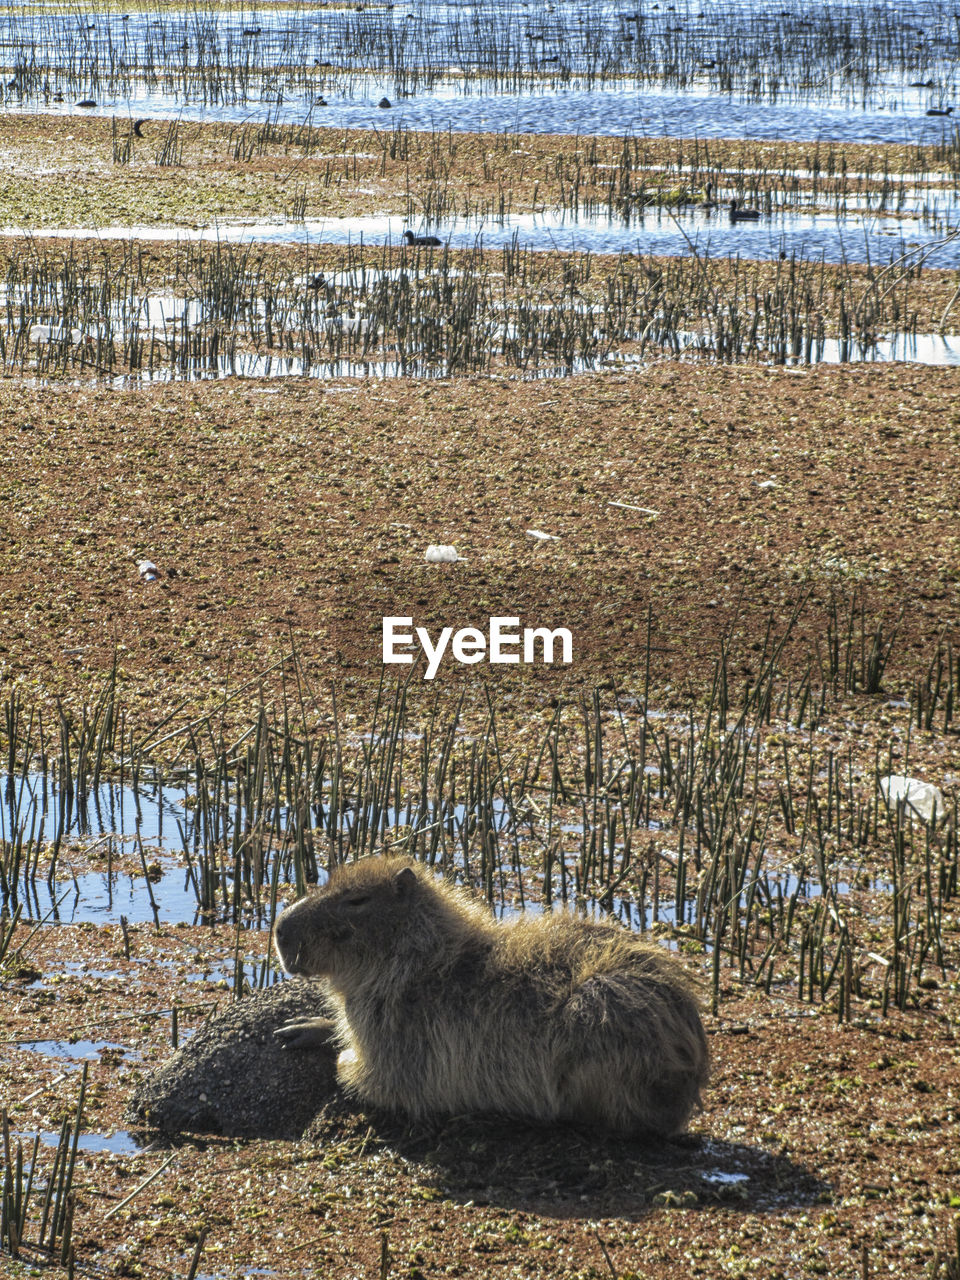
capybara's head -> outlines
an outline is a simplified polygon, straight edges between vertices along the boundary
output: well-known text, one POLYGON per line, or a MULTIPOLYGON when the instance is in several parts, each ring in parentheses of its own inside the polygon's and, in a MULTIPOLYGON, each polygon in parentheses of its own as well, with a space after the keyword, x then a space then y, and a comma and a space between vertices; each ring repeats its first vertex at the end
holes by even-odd
POLYGON ((409 861, 400 857, 371 858, 337 869, 324 887, 291 904, 277 919, 274 932, 274 944, 283 968, 292 976, 326 977, 334 979, 376 962, 376 956, 395 955, 413 947, 420 950, 430 932, 431 903, 440 898, 429 877, 409 861))

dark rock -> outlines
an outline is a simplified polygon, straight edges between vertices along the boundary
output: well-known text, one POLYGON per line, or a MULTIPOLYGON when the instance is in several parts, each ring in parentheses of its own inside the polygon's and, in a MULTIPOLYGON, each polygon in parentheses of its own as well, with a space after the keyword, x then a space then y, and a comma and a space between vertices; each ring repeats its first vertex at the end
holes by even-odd
POLYGON ((273 1032, 286 1022, 321 1015, 324 1011, 318 984, 303 980, 283 982, 232 1005, 203 1024, 171 1059, 138 1084, 130 1104, 131 1120, 168 1133, 201 1132, 230 1136, 297 1140, 337 1089, 335 1077, 336 1050, 332 1045, 310 1050, 283 1049, 273 1032))

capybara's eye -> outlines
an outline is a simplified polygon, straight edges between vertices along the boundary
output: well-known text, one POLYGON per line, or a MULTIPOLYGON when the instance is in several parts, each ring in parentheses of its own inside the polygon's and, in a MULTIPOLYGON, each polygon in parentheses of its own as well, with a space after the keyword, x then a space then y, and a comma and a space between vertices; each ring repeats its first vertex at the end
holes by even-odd
POLYGON ((353 906, 361 906, 367 904, 371 899, 371 895, 356 895, 345 898, 346 905, 353 906))

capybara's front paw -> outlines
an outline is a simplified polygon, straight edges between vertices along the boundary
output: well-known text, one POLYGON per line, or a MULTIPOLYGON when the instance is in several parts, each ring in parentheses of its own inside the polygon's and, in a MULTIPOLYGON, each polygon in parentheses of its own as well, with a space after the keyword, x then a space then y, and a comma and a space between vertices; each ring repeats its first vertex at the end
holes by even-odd
POLYGON ((276 1029, 274 1033, 284 1047, 297 1050, 306 1050, 326 1047, 332 1038, 334 1027, 331 1019, 316 1017, 289 1022, 276 1029))

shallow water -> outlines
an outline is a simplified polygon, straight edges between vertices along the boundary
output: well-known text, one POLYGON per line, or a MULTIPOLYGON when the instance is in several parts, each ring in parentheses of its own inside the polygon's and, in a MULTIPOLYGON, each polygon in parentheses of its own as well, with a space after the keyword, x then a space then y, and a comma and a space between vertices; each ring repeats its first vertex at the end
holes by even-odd
POLYGON ((393 360, 352 361, 348 360, 315 361, 307 365, 300 357, 285 357, 239 352, 236 356, 219 356, 213 366, 208 362, 196 362, 192 369, 171 371, 166 369, 120 377, 114 380, 116 386, 184 381, 203 381, 225 377, 260 378, 275 378, 304 377, 326 381, 344 378, 358 378, 371 381, 410 377, 425 380, 441 379, 449 375, 442 366, 431 366, 416 360, 401 361, 393 360))
MULTIPOLYGON (((673 878, 672 868, 664 863, 660 876, 661 895, 657 903, 653 903, 653 877, 651 872, 647 885, 648 892, 643 903, 613 895, 609 914, 599 899, 574 900, 572 880, 567 887, 570 895, 566 904, 560 900, 558 878, 555 873, 553 911, 563 911, 602 920, 612 915, 634 931, 644 933, 658 924, 673 926, 693 923, 696 917, 696 900, 689 896, 681 903, 669 896, 673 878)), ((739 895, 741 912, 748 894, 755 888, 759 902, 776 902, 779 896, 785 901, 794 894, 802 900, 815 900, 823 896, 823 887, 808 877, 802 881, 787 868, 765 872, 753 885, 748 879, 739 895)), ((498 918, 509 921, 523 915, 541 915, 550 909, 539 902, 526 901, 521 909, 518 901, 507 901, 494 907, 498 918)), ((853 886, 846 880, 839 880, 831 885, 838 896, 847 898, 853 886)), ((869 885, 873 891, 892 892, 892 884, 872 878, 869 885)), ((853 879, 855 868, 846 868, 841 872, 853 879)))
MULTIPOLYGON (((138 1155, 148 1143, 149 1139, 139 1141, 130 1131, 118 1130, 111 1134, 93 1133, 84 1133, 79 1136, 77 1146, 80 1151, 92 1153, 111 1153, 117 1155, 138 1155)), ((58 1131, 42 1131, 39 1136, 42 1145, 57 1148, 62 1137, 58 1131)), ((35 1134, 16 1134, 24 1142, 24 1146, 33 1141, 35 1134)))
MULTIPOLYGON (((0 786, 0 841, 19 829, 42 843, 60 829, 61 837, 82 836, 86 844, 98 846, 105 865, 108 841, 115 857, 121 852, 137 857, 137 832, 152 874, 149 881, 142 875, 104 868, 76 873, 70 865, 69 850, 62 848, 51 883, 44 872, 16 889, 27 917, 66 925, 139 923, 192 924, 200 919, 198 893, 190 869, 170 855, 187 847, 197 868, 202 831, 193 820, 197 809, 188 790, 179 785, 149 786, 139 791, 107 782, 91 791, 85 803, 61 794, 52 778, 30 774, 0 786)), ((384 828, 414 824, 429 827, 438 819, 432 810, 420 820, 414 810, 386 808, 377 815, 384 828)), ((231 858, 213 909, 217 917, 233 918, 234 886, 231 858)), ((339 813, 339 830, 348 842, 374 816, 346 806, 339 813)), ((234 823, 249 817, 233 803, 217 817, 217 840, 230 839, 234 823)), ((460 803, 442 817, 458 832, 475 819, 460 803)), ((503 800, 495 799, 489 816, 501 832, 507 829, 511 818, 503 800)), ((233 964, 225 971, 204 971, 187 980, 233 980, 233 964)), ((284 831, 291 815, 283 805, 267 816, 284 831)), ((257 907, 243 894, 239 910, 256 924, 257 907)), ((269 911, 270 888, 262 887, 264 913, 269 911)), ((316 811, 313 816, 319 831, 324 832, 324 816, 316 811)), ((277 857, 275 847, 264 856, 277 857)), ((249 962, 254 973, 258 962, 249 962)))
POLYGON ((178 821, 190 832, 192 828, 187 789, 168 783, 162 786, 143 778, 137 788, 107 781, 82 793, 59 786, 51 775, 31 774, 26 778, 6 779, 0 785, 0 820, 11 826, 15 813, 22 818, 32 809, 36 811, 38 823, 45 822, 47 838, 52 839, 59 828, 62 836, 74 834, 93 838, 109 835, 128 835, 131 839, 137 830, 145 846, 180 849, 181 844, 177 826, 178 821))
MULTIPOLYGON (((661 207, 638 208, 630 222, 617 215, 552 212, 508 215, 502 218, 449 218, 430 228, 451 249, 498 248, 514 245, 538 251, 653 254, 667 256, 696 254, 718 258, 730 256, 769 260, 783 256, 830 262, 868 262, 884 264, 909 252, 924 256, 929 265, 943 268, 960 267, 960 236, 931 235, 920 218, 872 214, 837 215, 778 210, 753 222, 732 222, 726 210, 704 210, 695 204, 672 209, 661 207)), ((133 226, 46 228, 1 228, 0 235, 28 234, 82 240, 138 239, 147 241, 298 244, 401 244, 407 221, 394 215, 371 215, 361 217, 216 223, 202 228, 133 226)))
MULTIPOLYGON (((25 917, 65 924, 115 925, 121 923, 192 923, 198 920, 198 894, 183 867, 173 861, 170 850, 181 847, 180 830, 170 815, 188 816, 197 806, 183 803, 189 794, 181 784, 155 786, 135 797, 131 789, 105 784, 94 790, 87 805, 59 805, 57 787, 48 779, 29 775, 6 788, 3 797, 8 832, 25 821, 36 830, 30 806, 44 805, 44 813, 57 814, 74 837, 82 832, 85 842, 129 839, 139 816, 143 841, 149 832, 160 876, 148 882, 143 876, 89 870, 75 876, 62 852, 55 884, 41 878, 31 882, 23 893, 25 917)), ((647 880, 643 902, 614 894, 610 903, 612 914, 641 934, 661 925, 687 924, 694 921, 696 904, 690 897, 675 901, 675 873, 668 860, 660 868, 658 900, 653 899, 653 874, 647 880)), ((737 898, 741 909, 754 891, 760 904, 778 904, 794 896, 810 900, 823 896, 824 887, 808 876, 801 882, 790 867, 770 861, 754 884, 744 885, 737 898)), ((379 813, 378 828, 394 830, 412 825, 429 832, 438 821, 450 825, 454 848, 473 838, 472 824, 482 817, 461 804, 441 813, 432 804, 419 815, 411 809, 388 808, 379 813)), ((35 1040, 21 1042, 20 1049, 72 1062, 96 1059, 103 1051, 124 1049, 124 1045, 108 1040, 35 1040)), ((168 961, 189 983, 234 982, 234 962, 220 958, 209 963, 190 954, 168 961)), ((607 913, 598 897, 576 902, 573 867, 568 864, 568 904, 561 905, 561 876, 556 866, 551 880, 555 909, 579 911, 601 918, 607 913)), ((512 813, 502 799, 493 798, 483 813, 510 842, 510 833, 524 831, 530 814, 512 813)), ((835 867, 830 892, 844 897, 861 884, 862 866, 835 867)), ((285 872, 272 868, 277 850, 265 852, 264 872, 268 880, 277 873, 279 886, 278 909, 292 895, 285 872)), ((581 822, 557 815, 566 846, 583 846, 587 834, 581 822)), ((349 836, 373 816, 346 806, 339 811, 340 831, 349 836)), ((217 915, 232 919, 233 883, 231 870, 217 893, 217 915)), ((65 974, 106 980, 119 976, 113 972, 68 960, 65 974)), ((264 908, 260 916, 241 898, 242 919, 254 929, 266 926, 271 891, 266 887, 264 908)), ((258 984, 262 961, 241 954, 245 978, 253 986, 258 984)), ((218 841, 228 839, 235 812, 231 805, 217 819, 218 841)), ((501 916, 510 917, 519 909, 507 873, 506 898, 498 909, 501 916)), ((541 880, 535 860, 522 868, 527 895, 541 880)), ((864 888, 889 894, 891 886, 873 877, 864 888)), ((277 816, 279 834, 285 829, 289 816, 282 806, 277 816)), ((313 820, 321 844, 325 818, 318 812, 313 820)), ((269 812, 260 816, 273 825, 269 812)))
POLYGON ((121 1051, 124 1055, 133 1058, 140 1056, 137 1052, 119 1043, 103 1040, 94 1041, 81 1039, 74 1042, 61 1040, 40 1040, 18 1041, 20 1049, 40 1054, 47 1057, 58 1058, 72 1061, 96 1060, 103 1051, 121 1051))
MULTIPOLYGON (((50 915, 50 919, 62 924, 94 923, 101 925, 119 925, 123 916, 130 924, 154 923, 154 911, 144 877, 93 872, 76 876, 76 886, 72 879, 65 878, 65 870, 61 869, 52 892, 45 881, 39 882, 31 899, 31 910, 41 918, 50 915)), ((150 888, 160 922, 169 924, 194 923, 199 915, 197 895, 181 868, 167 865, 160 879, 151 882, 150 888)))
MULTIPOLYGON (((915 334, 899 333, 882 338, 871 344, 862 344, 857 341, 830 339, 804 347, 789 363, 794 366, 809 364, 883 363, 900 362, 942 367, 960 365, 960 336, 920 333, 915 334)), ((694 333, 681 333, 677 335, 678 354, 693 353, 706 341, 694 333)), ((612 366, 617 362, 615 357, 605 362, 612 366)), ((627 356, 622 363, 629 364, 631 359, 627 356)))
POLYGON ((881 340, 872 346, 862 348, 858 343, 843 343, 831 338, 818 347, 815 357, 817 362, 836 363, 859 362, 876 362, 881 363, 899 361, 934 366, 960 366, 960 337, 929 334, 898 334, 881 340))
MULTIPOLYGON (((230 376, 250 379, 303 377, 324 381, 353 378, 371 382, 407 377, 423 380, 441 380, 451 375, 442 365, 428 365, 415 361, 319 361, 306 365, 301 358, 264 356, 249 353, 219 357, 213 369, 207 361, 188 369, 167 370, 120 376, 110 381, 118 388, 154 383, 163 384, 176 381, 204 381, 230 376)), ((871 345, 828 339, 803 349, 790 363, 794 365, 901 362, 943 367, 960 364, 960 337, 935 334, 896 334, 871 345)), ((613 352, 597 360, 576 360, 570 365, 548 365, 512 374, 525 380, 547 380, 597 372, 640 372, 662 356, 654 349, 642 355, 613 352)), ((679 354, 696 354, 702 341, 696 334, 679 333, 679 354)), ((277 393, 273 388, 250 388, 262 394, 277 393)), ((88 384, 78 378, 67 385, 79 387, 88 384)), ((672 358, 672 348, 661 353, 672 358)))
POLYGON ((155 118, 243 123, 270 118, 276 122, 362 129, 392 127, 401 124, 416 130, 438 130, 655 137, 685 137, 902 144, 934 144, 953 134, 950 118, 928 117, 922 104, 891 102, 885 109, 744 102, 698 87, 685 92, 627 88, 486 94, 464 93, 454 86, 395 101, 390 111, 379 110, 377 103, 390 89, 381 82, 362 86, 356 97, 327 97, 327 106, 314 107, 313 93, 238 105, 200 104, 177 96, 144 92, 112 97, 100 95, 96 109, 80 112, 74 103, 53 104, 29 100, 4 103, 3 111, 155 118))
MULTIPOLYGON (((322 91, 331 121, 344 124, 342 111, 373 111, 384 93, 418 120, 455 94, 461 108, 467 94, 498 100, 482 122, 493 128, 515 116, 522 130, 606 132, 625 124, 604 119, 614 107, 567 96, 561 119, 527 120, 523 94, 504 97, 531 84, 591 91, 604 83, 633 95, 652 86, 715 104, 699 113, 698 136, 715 127, 740 130, 736 117, 720 124, 725 101, 778 107, 790 102, 841 111, 919 114, 950 101, 957 88, 957 30, 951 7, 941 0, 820 4, 759 0, 684 0, 668 5, 585 0, 574 9, 545 0, 480 0, 459 5, 448 0, 410 0, 404 4, 323 6, 161 9, 146 4, 127 12, 77 12, 57 6, 39 12, 12 7, 0 12, 0 42, 13 75, 7 83, 7 101, 29 101, 32 93, 104 100, 111 87, 126 89, 131 77, 161 87, 155 103, 161 114, 192 105, 225 118, 269 106, 282 112, 304 108, 322 91)), ((128 99, 140 115, 153 114, 140 93, 128 99)), ((804 122, 808 137, 823 122, 804 122)))
MULTIPOLYGON (((144 881, 123 877, 123 893, 114 891, 110 900, 99 875, 79 876, 80 894, 60 906, 57 918, 63 924, 118 924, 122 913, 131 924, 153 922, 153 913, 144 881)), ((614 896, 612 913, 634 930, 647 931, 657 922, 674 925, 678 922, 677 904, 669 895, 671 881, 666 867, 661 876, 661 897, 655 908, 649 895, 643 904, 614 896)), ((162 923, 193 923, 197 918, 196 898, 192 891, 178 892, 176 870, 151 886, 162 923)), ((822 895, 822 887, 809 880, 801 886, 795 876, 785 869, 782 873, 767 872, 760 879, 763 896, 776 900, 779 891, 785 899, 801 888, 801 897, 815 899, 822 895)), ((20 1047, 52 1056, 80 1059, 96 1057, 101 1048, 123 1048, 107 1041, 81 1041, 74 1045, 59 1041, 26 1042, 20 1047)), ((192 983, 234 982, 233 962, 217 962, 186 974, 184 981, 192 983)), ((554 910, 585 911, 597 918, 605 918, 607 912, 593 898, 580 905, 571 897, 565 907, 561 904, 559 877, 555 875, 554 910)), ((495 908, 500 918, 509 919, 519 914, 519 904, 509 899, 495 908)), ((253 960, 243 964, 247 980, 255 986, 261 962, 253 960)), ((681 919, 688 921, 693 918, 694 904, 690 899, 683 906, 681 919)), ((841 879, 834 888, 842 897, 850 893, 851 884, 841 879)), ((545 907, 526 901, 525 913, 541 914, 545 907)), ((40 903, 45 906, 46 884, 37 887, 40 903)), ((889 892, 890 885, 875 881, 872 888, 889 892)), ((573 895, 573 878, 570 872, 569 891, 573 895)))

